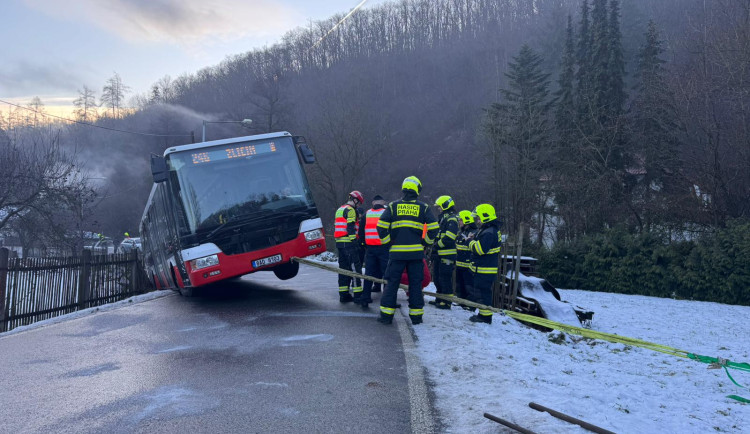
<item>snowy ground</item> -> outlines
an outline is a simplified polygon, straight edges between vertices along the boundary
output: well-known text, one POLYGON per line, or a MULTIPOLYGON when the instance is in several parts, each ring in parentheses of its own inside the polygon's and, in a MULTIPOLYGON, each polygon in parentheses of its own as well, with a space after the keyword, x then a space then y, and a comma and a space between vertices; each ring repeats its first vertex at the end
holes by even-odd
MULTIPOLYGON (((534 402, 618 433, 664 432, 669 433, 748 432, 750 425, 750 405, 725 398, 732 393, 750 399, 750 390, 740 388, 731 383, 723 370, 708 370, 705 364, 644 349, 568 336, 559 342, 559 332, 545 333, 531 329, 507 317, 495 315, 493 325, 475 324, 468 321, 469 313, 459 308, 443 312, 426 305, 425 324, 416 327, 417 350, 435 390, 438 409, 448 432, 498 433, 506 429, 482 416, 486 412, 540 433, 582 433, 588 431, 529 408, 527 403, 534 402)), ((727 358, 736 362, 750 362, 750 341, 744 321, 750 316, 750 307, 561 289, 562 299, 595 311, 592 329, 646 340, 702 355, 727 358)), ((730 370, 736 381, 745 386, 750 385, 750 376, 740 371, 730 370)))

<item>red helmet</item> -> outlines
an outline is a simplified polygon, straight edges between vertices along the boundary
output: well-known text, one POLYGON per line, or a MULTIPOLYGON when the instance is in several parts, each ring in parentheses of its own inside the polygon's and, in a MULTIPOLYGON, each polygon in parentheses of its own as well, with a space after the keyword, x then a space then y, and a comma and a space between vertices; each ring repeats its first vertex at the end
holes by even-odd
POLYGON ((355 200, 360 204, 364 203, 364 198, 362 194, 359 191, 355 190, 349 193, 349 197, 355 200))

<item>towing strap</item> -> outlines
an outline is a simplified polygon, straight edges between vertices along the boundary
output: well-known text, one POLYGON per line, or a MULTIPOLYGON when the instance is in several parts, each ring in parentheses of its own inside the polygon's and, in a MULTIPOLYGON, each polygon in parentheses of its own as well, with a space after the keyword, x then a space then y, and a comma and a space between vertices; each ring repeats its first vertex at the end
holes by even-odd
MULTIPOLYGON (((709 364, 708 369, 715 369, 724 368, 728 377, 733 383, 741 388, 746 388, 735 381, 729 372, 728 367, 750 373, 750 364, 734 362, 727 359, 717 358, 699 355, 675 348, 637 339, 565 324, 535 316, 496 308, 474 302, 447 294, 440 294, 423 290, 423 294, 462 305, 504 314, 519 321, 536 324, 548 328, 579 336, 648 349, 677 357, 686 358, 709 364)), ((300 263, 339 274, 371 281, 375 283, 387 284, 386 280, 364 275, 334 266, 323 264, 319 262, 297 257, 290 258, 300 263)), ((750 403, 748 399, 735 395, 727 395, 728 398, 744 403, 750 403)), ((408 290, 408 285, 399 284, 400 289, 408 290)))

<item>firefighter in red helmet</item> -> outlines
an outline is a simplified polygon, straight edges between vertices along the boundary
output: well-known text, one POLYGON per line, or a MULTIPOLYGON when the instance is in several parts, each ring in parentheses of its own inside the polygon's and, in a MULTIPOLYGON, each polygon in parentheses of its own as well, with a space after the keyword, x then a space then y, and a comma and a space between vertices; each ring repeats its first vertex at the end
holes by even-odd
MULTIPOLYGON (((347 202, 337 209, 335 216, 335 221, 334 236, 338 253, 339 263, 339 267, 343 269, 353 271, 359 274, 362 274, 362 265, 359 254, 359 246, 357 237, 358 215, 357 207, 364 202, 363 196, 359 191, 355 190, 349 193, 347 202)), ((362 291, 362 285, 359 278, 355 278, 352 289, 353 295, 350 291, 350 286, 353 278, 339 273, 338 283, 339 287, 340 302, 343 303, 349 302, 360 298, 362 291)))

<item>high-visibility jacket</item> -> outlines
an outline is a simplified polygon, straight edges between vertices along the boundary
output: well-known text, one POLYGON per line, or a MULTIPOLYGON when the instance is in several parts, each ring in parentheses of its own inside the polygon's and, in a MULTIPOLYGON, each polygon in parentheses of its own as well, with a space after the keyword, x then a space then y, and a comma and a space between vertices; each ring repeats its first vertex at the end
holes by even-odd
POLYGON ((456 245, 456 239, 458 231, 458 215, 452 210, 441 212, 439 219, 439 232, 435 240, 435 244, 432 251, 443 259, 455 260, 457 254, 456 245))
POLYGON ((439 225, 428 205, 418 200, 415 193, 407 192, 401 200, 390 203, 381 216, 377 226, 382 243, 390 243, 390 260, 422 260, 424 253, 422 234, 425 224, 427 224, 427 232, 423 242, 431 245, 439 229, 439 225))
POLYGON ((343 204, 336 212, 334 226, 334 237, 337 244, 349 244, 355 241, 357 237, 356 227, 357 223, 357 213, 354 207, 348 204, 343 204))
POLYGON ((481 227, 474 240, 470 242, 469 247, 471 252, 472 270, 477 274, 497 274, 498 270, 498 258, 502 242, 501 233, 499 229, 499 222, 494 220, 486 223, 481 227))
POLYGON ((364 230, 360 229, 361 239, 363 234, 363 240, 366 246, 379 246, 384 245, 378 233, 377 226, 381 216, 385 211, 385 207, 378 205, 377 208, 373 208, 367 211, 366 212, 363 221, 364 224, 360 223, 360 227, 364 230))
POLYGON ((462 268, 472 268, 471 259, 471 252, 469 246, 470 242, 476 235, 478 231, 476 224, 463 225, 456 239, 456 250, 457 248, 456 266, 462 268))

